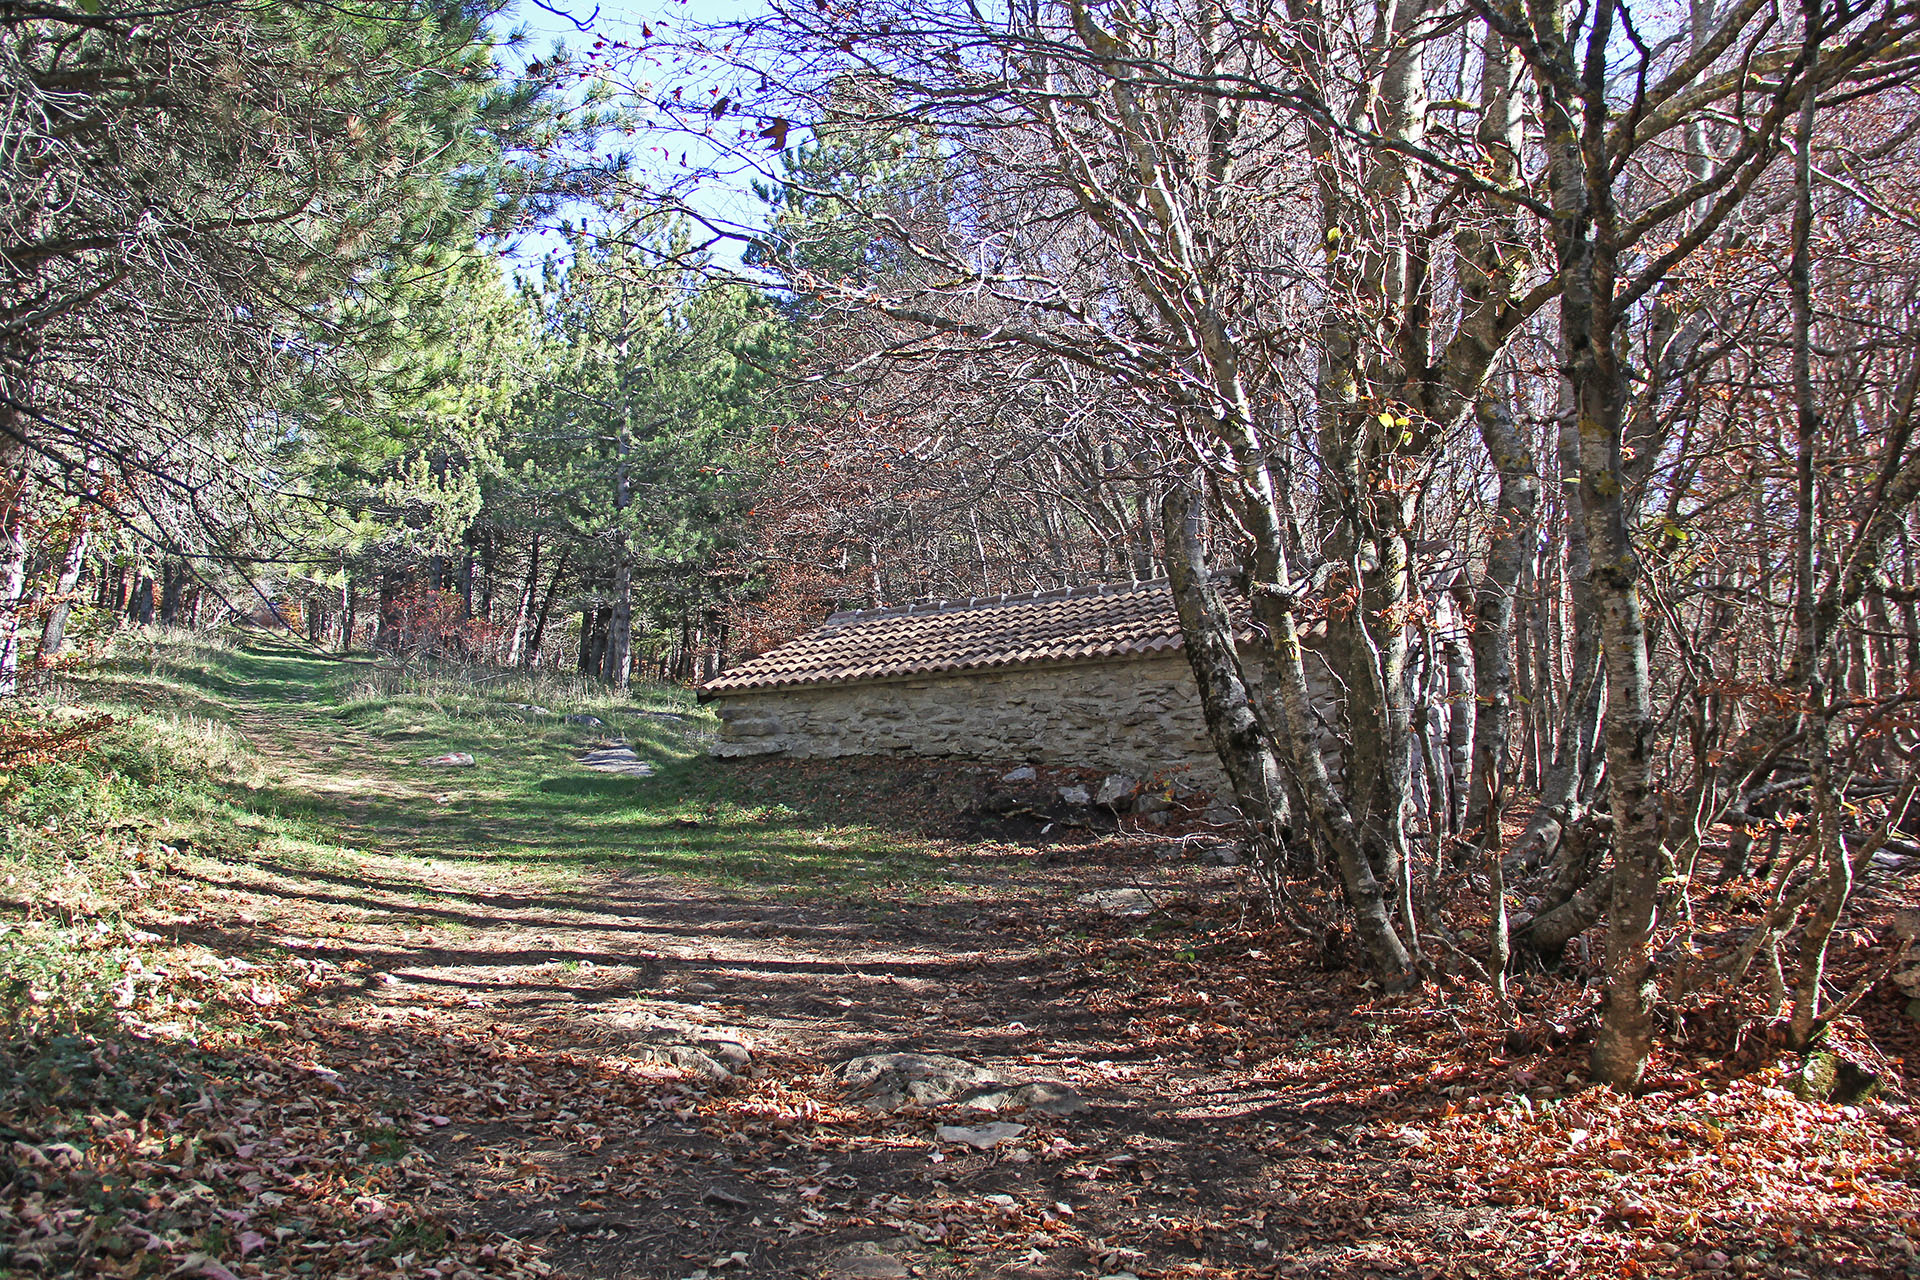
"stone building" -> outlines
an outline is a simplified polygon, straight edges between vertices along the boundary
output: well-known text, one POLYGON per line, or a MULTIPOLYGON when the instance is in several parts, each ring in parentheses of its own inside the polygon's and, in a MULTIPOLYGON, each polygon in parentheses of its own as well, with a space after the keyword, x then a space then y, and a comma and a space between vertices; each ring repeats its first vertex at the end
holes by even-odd
POLYGON ((1082 766, 1140 776, 1176 773, 1214 790, 1225 782, 1205 730, 1196 687, 1185 654, 1169 587, 1161 581, 836 613, 818 630, 737 665, 706 682, 699 694, 722 718, 715 755, 819 757, 898 754, 1082 766))

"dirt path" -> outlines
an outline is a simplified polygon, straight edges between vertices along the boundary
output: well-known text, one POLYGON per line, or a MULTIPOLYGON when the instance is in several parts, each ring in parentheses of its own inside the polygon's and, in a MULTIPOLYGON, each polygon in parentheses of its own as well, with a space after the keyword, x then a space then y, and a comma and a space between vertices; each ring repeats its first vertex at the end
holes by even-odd
POLYGON ((241 728, 283 775, 282 786, 310 797, 360 853, 352 870, 305 866, 292 876, 270 876, 270 896, 285 922, 315 925, 318 937, 287 940, 328 958, 353 957, 375 973, 368 995, 381 1008, 415 1009, 541 1026, 556 1035, 591 1040, 608 1015, 641 1010, 700 1020, 727 1019, 767 1046, 835 1058, 899 1047, 904 1035, 916 1051, 977 1054, 994 1049, 993 1023, 1033 1011, 1032 988, 1020 978, 1033 966, 1033 946, 994 930, 977 909, 932 903, 912 904, 882 920, 849 906, 784 903, 761 895, 731 895, 689 878, 636 872, 586 873, 558 883, 506 859, 498 866, 461 839, 460 772, 412 766, 391 747, 315 708, 289 715, 284 706, 243 710, 241 728))
POLYGON ((568 873, 490 854, 490 825, 513 847, 566 842, 566 832, 528 833, 458 770, 427 769, 392 744, 345 725, 312 699, 320 668, 289 661, 284 674, 241 689, 240 725, 275 766, 280 800, 340 833, 352 855, 318 863, 258 857, 206 885, 232 924, 335 973, 330 1040, 361 1061, 359 1087, 392 1090, 435 1163, 434 1201, 467 1229, 541 1241, 564 1274, 673 1280, 698 1274, 1098 1276, 1149 1265, 1156 1274, 1256 1274, 1275 1246, 1264 1238, 1250 1137, 1299 1116, 1273 1092, 1210 1066, 1142 1049, 1131 1032, 1137 1010, 1100 1000, 1057 943, 1090 915, 1061 908, 1074 890, 1162 876, 1143 848, 1058 850, 1043 870, 1023 850, 963 869, 974 885, 898 901, 789 901, 678 876, 601 869, 568 873), (1078 1091, 1087 1106, 1073 1115, 875 1112, 848 1104, 828 1069, 858 1055, 905 1052, 957 1056, 1007 1080, 1045 1079, 1078 1091), (743 1041, 753 1065, 724 1086, 654 1064, 659 1024, 743 1041), (1018 1139, 985 1151, 935 1140, 934 1124, 997 1120, 1026 1125, 1018 1139))

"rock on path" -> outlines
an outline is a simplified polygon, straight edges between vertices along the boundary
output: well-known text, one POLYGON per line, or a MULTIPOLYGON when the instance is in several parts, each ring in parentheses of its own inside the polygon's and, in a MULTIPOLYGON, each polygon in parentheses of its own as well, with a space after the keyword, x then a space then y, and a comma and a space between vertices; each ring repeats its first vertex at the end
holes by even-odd
POLYGON ((651 763, 639 759, 630 747, 622 743, 605 745, 591 749, 579 758, 579 763, 589 769, 600 772, 630 777, 650 777, 655 772, 651 763))
POLYGON ((751 1038, 737 1028, 723 1027, 637 1010, 603 1014, 592 1019, 643 1056, 719 1082, 729 1081, 752 1064, 751 1038))
POLYGON ((1084 1108, 1085 1102, 1073 1090, 1056 1082, 1010 1079, 1002 1072, 949 1056, 912 1053, 887 1053, 854 1058, 838 1065, 832 1074, 847 1087, 852 1100, 875 1112, 890 1112, 907 1105, 935 1106, 952 1103, 988 1113, 1031 1109, 1061 1116, 1084 1108))
POLYGON ((1152 895, 1137 887, 1095 890, 1078 895, 1075 900, 1076 904, 1097 909, 1108 915, 1117 917, 1150 915, 1157 907, 1152 895))

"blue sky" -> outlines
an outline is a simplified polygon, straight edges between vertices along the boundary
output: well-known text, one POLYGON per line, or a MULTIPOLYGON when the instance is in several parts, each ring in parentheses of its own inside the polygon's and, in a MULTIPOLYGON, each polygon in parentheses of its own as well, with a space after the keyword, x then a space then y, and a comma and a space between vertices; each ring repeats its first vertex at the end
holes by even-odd
MULTIPOLYGON (((545 58, 556 41, 576 51, 587 49, 597 37, 639 43, 642 24, 664 22, 674 28, 741 18, 761 7, 761 0, 602 0, 597 6, 590 0, 547 0, 558 13, 541 9, 528 0, 517 0, 500 24, 502 31, 525 27, 531 36, 523 51, 526 58, 545 58)), ((696 202, 715 214, 732 218, 751 217, 759 205, 742 186, 713 189, 701 193, 696 202)), ((529 265, 558 240, 549 234, 526 237, 513 259, 529 265)), ((724 260, 735 261, 740 248, 736 244, 718 255, 724 260)), ((634 141, 644 150, 644 138, 634 141)))
MULTIPOLYGON (((581 22, 589 22, 597 33, 623 38, 666 8, 685 9, 692 7, 634 3, 630 0, 611 0, 598 6, 588 3, 584 4, 555 0, 553 8, 572 15, 581 22)), ((537 46, 543 47, 560 38, 576 49, 591 40, 591 36, 583 37, 574 22, 540 9, 524 0, 510 10, 510 25, 529 27, 537 46)), ((711 0, 700 0, 703 8, 711 0)))

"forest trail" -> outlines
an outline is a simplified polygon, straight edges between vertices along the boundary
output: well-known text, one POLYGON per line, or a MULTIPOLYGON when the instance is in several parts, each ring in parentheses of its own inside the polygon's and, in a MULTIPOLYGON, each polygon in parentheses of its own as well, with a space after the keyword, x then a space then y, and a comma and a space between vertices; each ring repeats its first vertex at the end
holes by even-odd
MULTIPOLYGON (((1091 1011, 1082 981, 1046 955, 1038 915, 1089 885, 1138 883, 1142 869, 1088 866, 1036 873, 1027 855, 965 885, 846 900, 625 867, 604 826, 570 829, 565 803, 525 804, 531 796, 638 794, 662 780, 599 777, 569 758, 484 760, 473 770, 421 764, 444 743, 396 743, 343 721, 329 703, 341 664, 274 647, 252 652, 231 693, 238 724, 270 763, 273 780, 257 803, 335 834, 344 852, 334 859, 251 857, 205 888, 240 928, 334 974, 331 1042, 364 1057, 360 1088, 402 1088, 437 1167, 435 1207, 472 1230, 541 1241, 565 1274, 679 1280, 719 1259, 746 1275, 886 1275, 895 1260, 928 1275, 981 1275, 957 1243, 998 1256, 993 1275, 1108 1275, 1147 1255, 1130 1240, 1158 1233, 1140 1202, 1164 1199, 1182 1222, 1211 1223, 1250 1192, 1251 1154, 1216 1127, 1276 1113, 1273 1090, 1233 1088, 1206 1067, 1160 1060, 1132 1037, 1125 1004, 1091 1011), (855 1056, 902 1052, 957 1056, 1006 1081, 1062 1081, 1090 1104, 1076 1115, 877 1115, 846 1104, 828 1069, 855 1056), (554 1127, 597 1071, 712 1045, 708 1036, 745 1045, 754 1067, 722 1090, 657 1066, 650 1112, 631 1115, 622 1182, 604 1124, 576 1142, 554 1127), (441 1045, 489 1046, 528 1095, 519 1101, 466 1079, 441 1045), (1027 1125, 1022 1142, 985 1151, 933 1141, 935 1120, 977 1124, 1000 1119, 1027 1125), (1110 1198, 1127 1208, 1097 1232, 1089 1203, 1110 1198), (957 1205, 986 1206, 984 1219, 961 1232, 957 1205), (811 1133, 823 1110, 840 1118, 837 1134, 811 1133), (526 1055, 550 1064, 531 1075, 513 1063, 526 1055), (487 1093, 492 1116, 458 1104, 487 1093), (732 1111, 719 1126, 695 1115, 732 1111)), ((1251 1264, 1270 1247, 1256 1223, 1219 1243, 1251 1264)))
MULTIPOLYGON (((876 1052, 909 1034, 922 1052, 980 1052, 979 1042, 955 1027, 1031 1011, 1030 992, 993 982, 997 971, 1017 972, 1032 956, 1031 946, 993 945, 930 906, 926 925, 883 922, 843 906, 776 901, 763 893, 729 894, 691 877, 597 869, 620 849, 572 847, 563 809, 528 813, 469 780, 469 770, 432 766, 329 714, 322 681, 335 664, 274 652, 259 659, 269 674, 240 688, 239 724, 313 818, 335 828, 354 851, 352 867, 262 868, 259 882, 231 886, 259 894, 260 908, 301 926, 323 950, 353 953, 373 970, 369 992, 381 1005, 545 1026, 558 1034, 592 1035, 593 1014, 637 1006, 703 1021, 721 1013, 768 1043, 803 1042, 818 1052, 876 1052), (929 1018, 930 1002, 941 1004, 946 1016, 929 1018), (954 1002, 960 984, 972 998, 954 1002)), ((535 786, 596 785, 603 780, 579 765, 559 768, 535 786)), ((581 752, 594 744, 594 730, 582 729, 581 752)))

